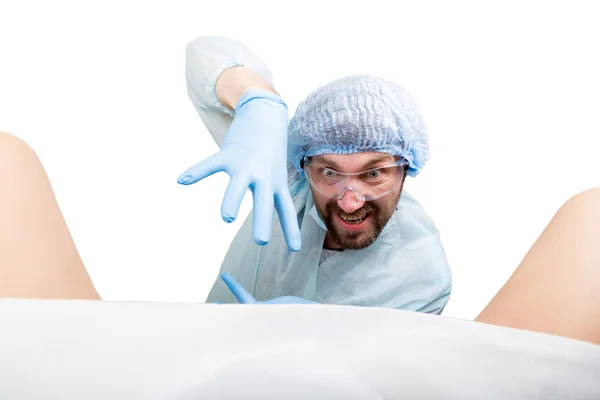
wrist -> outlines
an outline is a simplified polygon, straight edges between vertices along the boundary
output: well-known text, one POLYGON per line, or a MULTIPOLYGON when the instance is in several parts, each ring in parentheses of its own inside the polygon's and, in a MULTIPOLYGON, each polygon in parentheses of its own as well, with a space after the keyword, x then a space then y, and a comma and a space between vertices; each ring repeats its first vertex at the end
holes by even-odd
POLYGON ((286 104, 280 96, 272 92, 258 89, 251 89, 243 93, 236 104, 234 108, 234 112, 236 112, 246 104, 253 100, 259 99, 264 100, 270 101, 279 104, 285 108, 285 113, 287 114, 288 109, 286 104))
POLYGON ((258 74, 249 68, 237 66, 226 69, 217 80, 216 85, 216 93, 219 100, 227 107, 233 110, 240 104, 242 97, 249 92, 266 92, 279 97, 275 89, 258 74))

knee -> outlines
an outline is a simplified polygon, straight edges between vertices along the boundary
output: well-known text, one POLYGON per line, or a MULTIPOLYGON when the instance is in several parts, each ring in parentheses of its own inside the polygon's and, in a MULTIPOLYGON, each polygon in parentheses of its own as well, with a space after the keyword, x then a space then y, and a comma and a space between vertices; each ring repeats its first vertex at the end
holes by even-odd
POLYGON ((1 131, 0 132, 0 148, 3 149, 7 147, 15 146, 19 146, 26 145, 26 143, 21 139, 14 135, 7 132, 1 131))
POLYGON ((600 201, 600 187, 595 187, 580 192, 576 194, 569 199, 569 202, 574 201, 600 201))
POLYGON ((574 213, 581 212, 589 218, 600 220, 600 187, 595 187, 580 192, 574 195, 564 204, 563 208, 573 211, 574 213))
POLYGON ((33 149, 23 140, 7 132, 0 132, 0 166, 5 167, 16 166, 16 164, 20 164, 24 160, 37 160, 37 156, 33 149))

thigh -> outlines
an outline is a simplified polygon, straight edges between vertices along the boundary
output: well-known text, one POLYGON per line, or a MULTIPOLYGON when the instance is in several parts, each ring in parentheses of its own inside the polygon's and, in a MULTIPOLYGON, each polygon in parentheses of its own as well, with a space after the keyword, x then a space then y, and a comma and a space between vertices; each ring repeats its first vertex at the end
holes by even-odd
POLYGON ((9 134, 0 131, 0 297, 63 298, 100 299, 84 266, 55 198, 54 193, 44 169, 34 151, 23 141, 9 134))
POLYGON ((554 334, 593 342, 600 343, 600 187, 578 194, 565 203, 555 215, 507 282, 477 318, 476 321, 554 334))

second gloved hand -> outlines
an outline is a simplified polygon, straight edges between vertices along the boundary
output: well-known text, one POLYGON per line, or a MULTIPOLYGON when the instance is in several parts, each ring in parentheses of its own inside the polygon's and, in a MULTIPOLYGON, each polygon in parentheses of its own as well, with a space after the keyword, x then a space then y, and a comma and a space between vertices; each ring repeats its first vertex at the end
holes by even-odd
POLYGON ((221 277, 231 291, 241 304, 320 304, 316 302, 293 296, 285 296, 276 298, 266 301, 258 301, 240 285, 238 281, 234 277, 227 273, 223 273, 221 277))
POLYGON ((273 207, 277 210, 285 238, 289 248, 293 251, 298 251, 301 246, 301 237, 295 208, 289 192, 287 181, 287 142, 288 110, 286 105, 280 97, 270 92, 258 90, 250 90, 243 95, 236 106, 233 120, 228 130, 223 144, 219 152, 185 171, 178 179, 178 183, 187 185, 195 183, 217 172, 225 171, 231 178, 224 197, 221 210, 223 219, 227 222, 233 222, 237 217, 240 206, 247 189, 251 188, 253 195, 253 238, 258 245, 268 244, 271 236, 273 217, 273 207))

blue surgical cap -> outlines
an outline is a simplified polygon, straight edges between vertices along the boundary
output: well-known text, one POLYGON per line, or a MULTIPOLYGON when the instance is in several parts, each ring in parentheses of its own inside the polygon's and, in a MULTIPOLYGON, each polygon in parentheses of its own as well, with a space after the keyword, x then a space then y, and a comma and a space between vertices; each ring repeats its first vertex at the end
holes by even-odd
POLYGON ((402 157, 408 161, 408 175, 416 177, 429 158, 429 145, 427 129, 418 106, 408 93, 397 84, 376 77, 365 75, 354 75, 334 81, 312 92, 304 101, 299 104, 288 128, 288 160, 293 163, 302 176, 301 160, 306 157, 328 154, 350 154, 369 151, 380 152, 402 157))

